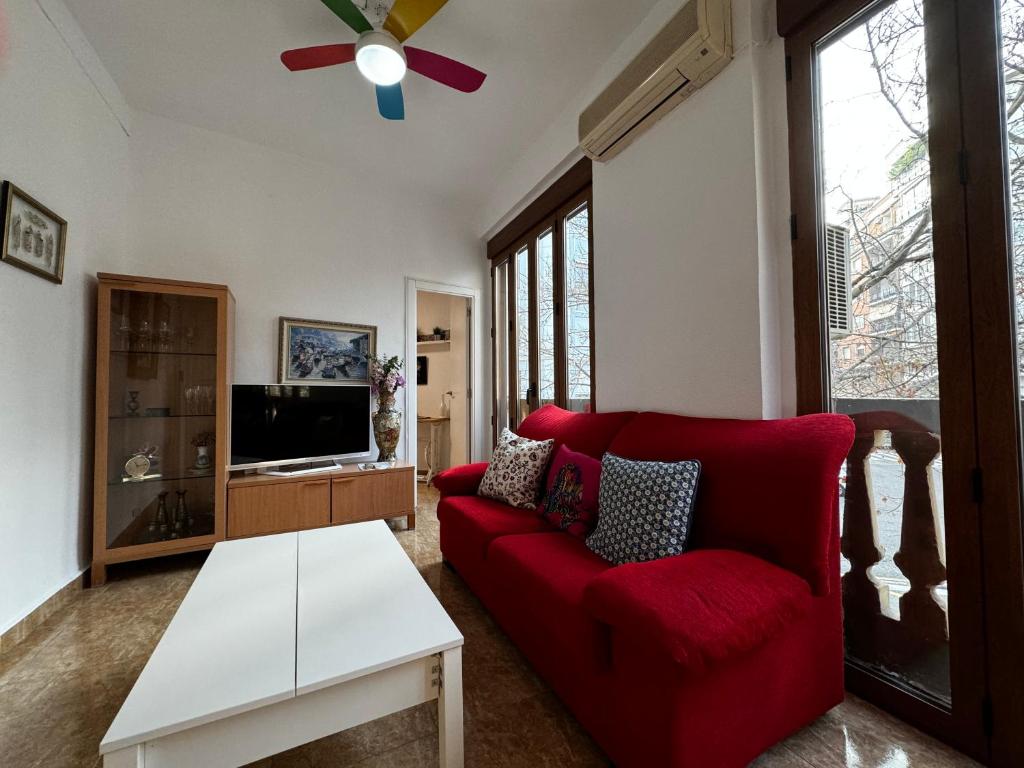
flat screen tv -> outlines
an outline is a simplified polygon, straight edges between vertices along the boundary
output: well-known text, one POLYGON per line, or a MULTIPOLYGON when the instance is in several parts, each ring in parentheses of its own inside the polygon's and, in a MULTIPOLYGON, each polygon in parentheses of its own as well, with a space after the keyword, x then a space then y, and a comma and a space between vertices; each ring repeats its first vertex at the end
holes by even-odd
POLYGON ((335 386, 251 385, 233 385, 232 390, 231 427, 231 466, 236 469, 302 464, 333 459, 361 457, 369 454, 371 438, 370 417, 370 390, 368 385, 335 386))

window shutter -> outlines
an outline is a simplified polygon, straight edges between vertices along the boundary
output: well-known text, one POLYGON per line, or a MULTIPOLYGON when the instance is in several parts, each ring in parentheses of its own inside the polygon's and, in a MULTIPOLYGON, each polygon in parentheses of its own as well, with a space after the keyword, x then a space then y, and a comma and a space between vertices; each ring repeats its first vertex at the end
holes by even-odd
POLYGON ((825 224, 825 261, 828 327, 831 332, 851 333, 851 307, 849 269, 849 237, 847 229, 838 225, 825 224))

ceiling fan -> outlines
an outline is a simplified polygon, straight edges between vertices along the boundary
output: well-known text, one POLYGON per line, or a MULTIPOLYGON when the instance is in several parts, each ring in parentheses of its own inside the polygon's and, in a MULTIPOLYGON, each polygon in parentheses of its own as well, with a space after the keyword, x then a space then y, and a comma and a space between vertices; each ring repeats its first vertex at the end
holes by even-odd
POLYGON ((486 77, 484 73, 450 58, 421 49, 402 44, 434 15, 448 0, 396 0, 380 29, 374 28, 352 0, 320 0, 338 17, 360 35, 356 43, 324 45, 290 50, 281 54, 281 61, 291 72, 326 67, 355 61, 360 72, 375 85, 378 107, 381 116, 390 120, 403 120, 405 112, 401 81, 408 69, 462 92, 470 93, 479 89, 486 77))

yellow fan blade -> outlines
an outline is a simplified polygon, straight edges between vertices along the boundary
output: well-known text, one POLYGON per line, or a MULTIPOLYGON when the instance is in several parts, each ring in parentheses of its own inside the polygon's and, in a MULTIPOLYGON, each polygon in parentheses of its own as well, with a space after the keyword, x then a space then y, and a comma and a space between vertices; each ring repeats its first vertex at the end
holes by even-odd
POLYGON ((436 14, 439 9, 444 6, 447 0, 396 0, 383 25, 384 29, 396 37, 400 43, 408 38, 436 14))

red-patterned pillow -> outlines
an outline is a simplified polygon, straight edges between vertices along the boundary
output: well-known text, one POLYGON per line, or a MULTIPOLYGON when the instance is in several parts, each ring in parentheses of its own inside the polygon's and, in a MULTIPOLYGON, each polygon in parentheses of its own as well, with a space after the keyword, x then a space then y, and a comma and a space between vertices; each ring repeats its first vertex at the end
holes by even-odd
POLYGON ((545 469, 552 452, 553 440, 535 441, 520 437, 506 428, 502 433, 476 493, 480 496, 496 499, 512 506, 532 510, 536 508, 536 503, 545 469))
POLYGON ((596 526, 601 467, 601 462, 585 454, 572 451, 563 445, 557 449, 548 472, 544 495, 539 512, 551 525, 581 538, 586 538, 596 526))

